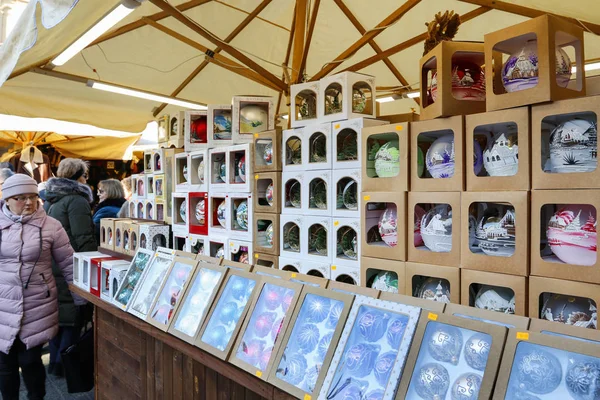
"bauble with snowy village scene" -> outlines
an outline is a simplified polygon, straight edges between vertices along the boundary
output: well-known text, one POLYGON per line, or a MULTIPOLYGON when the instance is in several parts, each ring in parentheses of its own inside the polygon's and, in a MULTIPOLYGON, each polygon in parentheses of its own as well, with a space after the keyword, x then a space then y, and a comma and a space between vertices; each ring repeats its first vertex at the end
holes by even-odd
POLYGON ((454 176, 455 162, 454 139, 453 134, 448 134, 440 137, 433 142, 427 151, 426 156, 426 167, 432 178, 450 178, 454 176))
POLYGON ((571 119, 557 126, 550 135, 549 143, 550 151, 550 173, 568 173, 591 172, 597 169, 597 130, 596 123, 583 119, 571 119))
POLYGON ((486 209, 483 215, 478 221, 475 235, 478 246, 486 255, 505 257, 509 257, 514 254, 516 242, 516 237, 515 233, 516 225, 515 210, 511 207, 493 206, 486 209))
POLYGON ((450 252, 452 248, 452 208, 447 204, 441 204, 434 207, 430 210, 422 217, 420 229, 422 239, 426 247, 433 252, 450 252))
POLYGON ((430 277, 426 279, 417 287, 415 296, 423 299, 436 301, 444 303, 450 303, 450 285, 448 280, 438 278, 430 277))
POLYGON ((485 151, 483 153, 483 163, 486 171, 489 176, 514 176, 518 171, 518 153, 517 134, 511 134, 500 132, 494 135, 492 139, 488 141, 485 151))
POLYGON ((597 308, 595 302, 589 299, 580 297, 551 293, 545 293, 542 295, 543 305, 540 317, 542 319, 585 328, 593 329, 597 329, 597 308))
POLYGON ((250 104, 242 107, 240 111, 240 133, 257 133, 262 132, 268 129, 268 114, 267 110, 263 107, 254 104, 250 104))
POLYGON ((556 257, 565 263, 586 266, 593 266, 596 262, 597 253, 596 214, 596 210, 594 206, 580 204, 578 205, 567 205, 559 209, 550 219, 547 226, 547 233, 548 245, 556 257))
MULTIPOLYGON (((458 60, 452 64, 452 94, 455 99, 465 101, 485 101, 486 97, 485 76, 482 67, 472 62, 465 60, 458 60)), ((437 72, 435 72, 431 81, 430 90, 431 98, 434 103, 437 99, 437 72)))

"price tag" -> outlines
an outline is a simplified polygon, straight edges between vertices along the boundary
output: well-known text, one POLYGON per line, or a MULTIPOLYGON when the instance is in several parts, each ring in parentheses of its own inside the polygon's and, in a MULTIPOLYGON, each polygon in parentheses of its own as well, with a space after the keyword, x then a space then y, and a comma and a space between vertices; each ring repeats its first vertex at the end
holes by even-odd
POLYGON ((255 176, 255 180, 258 180, 259 179, 259 175, 257 173, 255 176))
POLYGON ((262 378, 262 371, 256 371, 255 375, 260 378, 261 376, 262 378))
POLYGON ((230 247, 234 247, 236 245, 232 242, 230 242, 230 247))
POLYGON ((257 134, 256 132, 254 135, 255 138, 258 138, 259 136, 258 132, 257 134))
POLYGON ((528 341, 529 339, 529 333, 527 332, 518 332, 516 333, 516 337, 519 341, 520 340, 528 341))
POLYGON ((305 394, 304 396, 304 400, 310 400, 312 399, 311 395, 305 394))
POLYGON ((292 273, 291 276, 292 278, 296 278, 297 277, 297 273, 292 273))
POLYGON ((257 253, 255 253, 255 258, 258 259, 259 258, 259 254, 257 253))
POLYGON ((433 321, 437 321, 438 317, 439 316, 435 313, 433 313, 429 312, 428 315, 428 319, 433 321))
POLYGON ((395 129, 398 131, 402 131, 403 130, 403 126, 401 125, 396 125, 395 129))
POLYGON ((364 201, 369 201, 370 199, 370 195, 366 195, 363 197, 364 201))
POLYGON ((332 265, 331 268, 331 270, 335 270, 338 268, 334 265, 332 265))
POLYGON ((340 128, 340 124, 336 124, 334 127, 334 129, 339 129, 340 128))
POLYGON ((339 225, 339 221, 335 220, 337 221, 334 221, 334 226, 338 226, 339 225))

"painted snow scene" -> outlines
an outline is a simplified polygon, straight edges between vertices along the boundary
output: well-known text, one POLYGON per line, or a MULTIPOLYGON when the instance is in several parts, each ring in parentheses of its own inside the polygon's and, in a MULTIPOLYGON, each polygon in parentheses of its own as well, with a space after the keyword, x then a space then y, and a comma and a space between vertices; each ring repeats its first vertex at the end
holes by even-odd
POLYGON ((428 171, 432 178, 450 178, 454 176, 455 164, 454 134, 448 134, 440 137, 433 142, 427 151, 426 156, 426 166, 428 171))
MULTIPOLYGON (((486 285, 481 285, 475 296, 474 305, 476 308, 489 310, 509 314, 515 314, 515 294, 512 289, 505 287, 486 285)), ((473 291, 470 287, 470 294, 472 297, 473 291)))
POLYGON ((518 170, 518 153, 517 134, 512 134, 501 132, 495 134, 493 138, 489 138, 487 144, 486 148, 483 153, 483 163, 485 170, 489 176, 513 176, 517 174, 518 170))
POLYGON ((239 117, 240 119, 240 133, 244 134, 257 133, 268 130, 268 106, 259 104, 247 103, 246 104, 242 103, 240 107, 239 117))
MULTIPOLYGON (((486 95, 485 77, 483 68, 477 64, 467 61, 461 61, 453 62, 452 71, 452 94, 455 99, 465 101, 485 101, 486 95)), ((430 93, 434 103, 437 99, 437 72, 435 72, 431 80, 430 93)))
POLYGON ((543 293, 541 296, 543 303, 542 309, 540 315, 540 319, 591 329, 597 329, 597 305, 593 300, 581 297, 551 293, 543 293))
POLYGON ((471 252, 477 253, 477 249, 490 256, 509 257, 514 254, 516 242, 516 219, 514 207, 499 204, 489 203, 477 203, 480 216, 478 219, 475 235, 477 247, 470 246, 471 252))
POLYGON ((213 139, 218 140, 228 140, 232 138, 232 121, 231 110, 215 110, 213 118, 213 139))
POLYGON ((549 143, 550 150, 549 163, 549 168, 544 172, 557 173, 572 173, 591 172, 597 169, 597 126, 595 122, 583 119, 572 119, 557 125, 550 134, 549 143))
POLYGON ((442 278, 430 277, 423 277, 419 276, 417 277, 413 277, 413 296, 416 297, 427 300, 435 301, 443 303, 450 303, 450 284, 448 280, 442 278), (415 284, 415 280, 419 279, 421 279, 420 283, 415 284))
MULTIPOLYGON (((420 230, 421 236, 423 240, 425 248, 433 252, 450 252, 452 249, 452 208, 447 204, 439 204, 430 209, 421 219, 420 230)), ((424 249, 421 245, 420 249, 424 249)))
POLYGON ((590 205, 567 205, 561 207, 549 220, 546 233, 549 246, 555 256, 562 262, 576 265, 591 266, 595 265, 597 257, 596 208, 590 205))

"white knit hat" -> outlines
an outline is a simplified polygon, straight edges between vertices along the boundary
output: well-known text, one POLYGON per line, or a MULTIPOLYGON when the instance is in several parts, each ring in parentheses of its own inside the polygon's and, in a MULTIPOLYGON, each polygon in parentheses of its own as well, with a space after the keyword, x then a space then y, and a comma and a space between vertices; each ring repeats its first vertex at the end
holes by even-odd
POLYGON ((4 181, 1 187, 2 191, 2 199, 5 200, 12 197, 25 194, 38 194, 38 185, 36 181, 32 178, 24 174, 15 174, 4 181))

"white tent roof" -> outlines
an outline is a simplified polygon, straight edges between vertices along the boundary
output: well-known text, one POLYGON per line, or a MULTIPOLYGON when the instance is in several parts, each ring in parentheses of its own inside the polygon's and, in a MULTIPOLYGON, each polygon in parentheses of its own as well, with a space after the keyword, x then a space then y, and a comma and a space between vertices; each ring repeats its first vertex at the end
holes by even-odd
MULTIPOLYGON (((111 38, 90 46, 64 65, 52 71, 78 77, 67 80, 28 71, 45 65, 117 4, 118 0, 61 0, 63 8, 53 12, 41 9, 45 4, 32 0, 13 33, 0 51, 0 77, 13 75, 0 90, 0 113, 32 117, 45 117, 90 124, 111 129, 139 132, 154 118, 153 110, 161 104, 91 89, 82 82, 93 79, 171 96, 184 81, 190 80, 175 97, 201 103, 230 103, 232 95, 245 94, 279 96, 280 92, 223 68, 222 64, 238 63, 232 70, 247 73, 251 70, 237 65, 246 63, 236 54, 221 52, 229 61, 210 62, 194 78, 189 77, 206 59, 202 47, 214 50, 217 46, 173 17, 156 18, 161 11, 155 4, 165 0, 148 0, 112 30, 113 34, 128 29, 133 22, 139 27, 120 35, 106 34, 111 38), (35 36, 35 43, 15 60, 15 39, 35 36), (148 24, 141 17, 149 17, 180 35, 179 40, 148 24)), ((311 78, 363 36, 347 16, 353 17, 368 32, 401 7, 409 11, 380 32, 373 41, 384 51, 426 32, 424 23, 430 21, 436 12, 451 9, 462 15, 481 14, 461 25, 456 40, 482 41, 484 34, 521 22, 543 11, 580 20, 585 28, 585 55, 587 60, 600 58, 600 40, 594 32, 600 33, 600 8, 595 0, 507 0, 503 1, 481 0, 380 0, 374 1, 351 0, 169 0, 168 4, 184 9, 183 14, 219 39, 226 39, 246 18, 251 20, 229 44, 280 80, 284 77, 282 65, 287 59, 290 67, 294 66, 290 40, 296 4, 307 7, 307 27, 314 9, 318 5, 316 21, 306 60, 306 75, 311 78), (256 9, 259 16, 249 18, 256 9)), ((417 83, 419 79, 418 63, 423 51, 422 39, 417 39, 403 50, 390 56, 389 60, 397 72, 380 61, 358 71, 376 76, 378 87, 393 87, 417 83)), ((378 53, 367 43, 330 73, 339 72, 378 53)), ((381 104, 381 115, 410 112, 410 107, 419 107, 412 99, 381 104)), ((278 112, 287 112, 285 96, 278 112)), ((169 105, 161 113, 173 113, 177 109, 169 105)))

